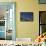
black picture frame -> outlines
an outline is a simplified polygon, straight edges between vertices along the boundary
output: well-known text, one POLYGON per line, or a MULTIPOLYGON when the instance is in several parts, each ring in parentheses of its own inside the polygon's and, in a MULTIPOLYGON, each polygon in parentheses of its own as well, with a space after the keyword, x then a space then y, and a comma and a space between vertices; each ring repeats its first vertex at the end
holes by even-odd
POLYGON ((46 11, 39 11, 39 35, 43 34, 45 32, 46 28, 45 29, 46 25, 46 11), (42 31, 41 33, 40 26, 42 27, 42 31), (44 27, 44 32, 43 30, 44 27))
POLYGON ((46 0, 38 0, 39 4, 46 4, 46 0))
POLYGON ((20 21, 23 22, 29 22, 33 21, 33 12, 20 12, 20 21))

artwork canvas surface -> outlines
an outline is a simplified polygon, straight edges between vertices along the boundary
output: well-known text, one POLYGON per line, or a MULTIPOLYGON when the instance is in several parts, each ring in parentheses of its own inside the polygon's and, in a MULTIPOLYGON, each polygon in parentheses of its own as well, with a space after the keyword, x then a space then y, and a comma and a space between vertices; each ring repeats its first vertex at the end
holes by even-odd
POLYGON ((39 3, 42 4, 46 4, 46 0, 39 0, 39 3))
POLYGON ((1 40, 5 40, 5 33, 4 32, 0 32, 0 38, 1 40))
POLYGON ((14 20, 15 14, 15 2, 0 2, 0 40, 15 40, 15 18, 14 20))
POLYGON ((28 21, 26 22, 30 21, 33 21, 33 13, 31 12, 20 12, 20 21, 28 21))

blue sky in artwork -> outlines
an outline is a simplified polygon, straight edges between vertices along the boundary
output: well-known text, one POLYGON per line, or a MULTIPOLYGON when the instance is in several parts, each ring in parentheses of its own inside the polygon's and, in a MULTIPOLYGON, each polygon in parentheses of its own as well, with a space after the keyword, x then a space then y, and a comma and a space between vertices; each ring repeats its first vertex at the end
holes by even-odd
POLYGON ((5 32, 0 32, 0 38, 5 38, 5 32))
POLYGON ((21 17, 25 19, 28 19, 26 18, 31 19, 33 18, 33 13, 31 12, 21 12, 21 17))

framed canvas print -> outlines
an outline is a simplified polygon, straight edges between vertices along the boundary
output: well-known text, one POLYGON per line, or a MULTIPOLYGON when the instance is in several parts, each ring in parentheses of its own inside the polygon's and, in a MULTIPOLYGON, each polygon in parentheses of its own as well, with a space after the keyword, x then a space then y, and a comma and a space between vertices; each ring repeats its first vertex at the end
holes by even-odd
POLYGON ((6 32, 5 27, 5 20, 0 20, 0 40, 5 40, 5 30, 6 32))
POLYGON ((39 14, 39 34, 42 34, 46 32, 46 11, 40 11, 39 14))
POLYGON ((0 2, 0 40, 15 40, 15 2, 0 2))
POLYGON ((39 3, 42 4, 46 4, 46 0, 39 0, 39 3))
POLYGON ((24 22, 28 22, 33 21, 33 12, 20 12, 20 21, 24 22))

